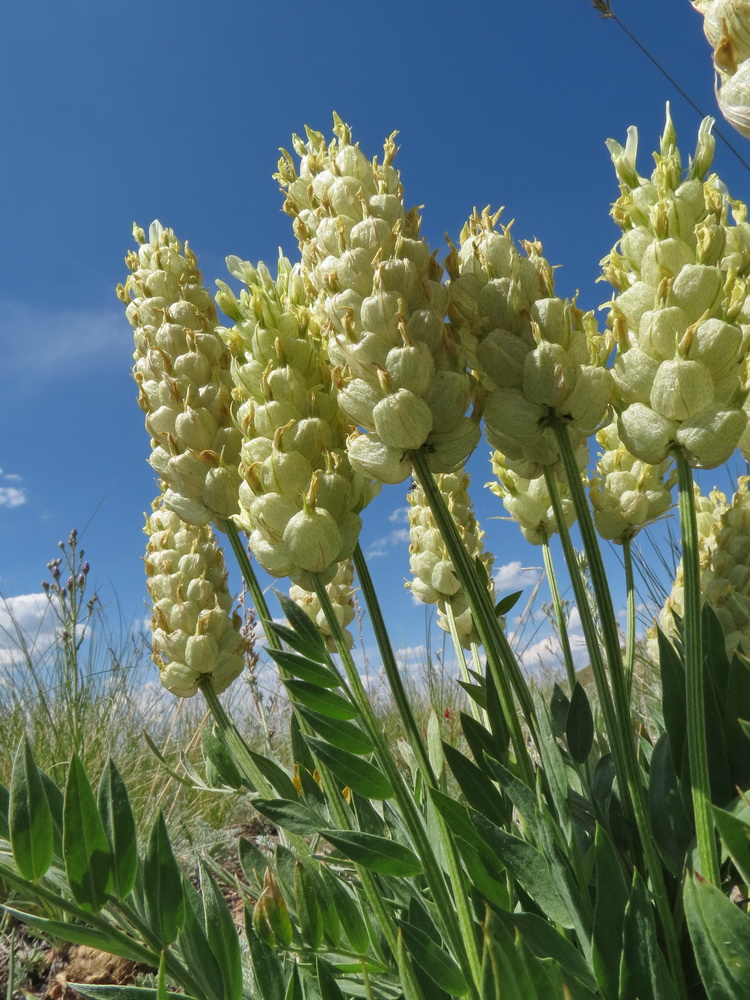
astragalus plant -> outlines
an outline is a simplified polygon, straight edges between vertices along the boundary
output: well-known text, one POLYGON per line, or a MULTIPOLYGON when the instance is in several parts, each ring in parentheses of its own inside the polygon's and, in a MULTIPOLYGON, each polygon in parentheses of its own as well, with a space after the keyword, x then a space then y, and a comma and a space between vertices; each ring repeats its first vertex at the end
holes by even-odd
POLYGON ((97 792, 75 756, 63 791, 38 771, 29 745, 20 746, 1 819, 2 875, 25 902, 12 910, 42 932, 107 949, 158 969, 158 985, 136 992, 80 986, 86 997, 165 998, 170 988, 197 1000, 399 1000, 536 1000, 729 1000, 750 994, 750 815, 744 794, 750 784, 750 679, 746 658, 746 487, 716 516, 695 501, 692 468, 715 468, 746 443, 750 244, 745 209, 709 171, 713 147, 708 120, 685 172, 669 117, 650 178, 637 173, 637 133, 610 147, 621 187, 613 215, 624 232, 603 267, 614 289, 603 331, 592 312, 555 294, 552 268, 538 242, 516 242, 491 211, 473 212, 443 268, 420 234, 419 212, 406 206, 391 136, 381 158, 368 159, 337 116, 331 141, 312 129, 283 154, 277 175, 299 244, 299 262, 280 258, 276 270, 228 257, 239 292, 219 282, 220 323, 190 250, 156 222, 128 259, 131 275, 120 291, 136 336, 135 372, 163 495, 150 518, 147 560, 156 659, 164 684, 180 697, 202 692, 216 722, 203 736, 205 773, 189 768, 189 781, 242 799, 277 828, 274 842, 239 841, 239 878, 204 860, 194 880, 178 868, 163 817, 139 845, 126 791, 113 763, 100 776, 97 792), (438 605, 441 624, 453 637, 470 710, 461 713, 461 747, 442 739, 437 714, 421 730, 403 684, 358 538, 368 502, 378 490, 408 479, 414 596, 438 605), (523 669, 503 629, 516 595, 496 595, 464 468, 484 427, 499 506, 543 552, 567 675, 547 702, 523 669), (248 747, 217 697, 240 670, 244 646, 215 541, 224 534, 237 558, 290 702, 291 768, 248 747), (680 599, 657 639, 663 704, 650 730, 633 711, 636 600, 628 545, 644 524, 669 515, 676 480, 683 544, 680 599), (370 619, 405 738, 392 745, 370 700, 348 631, 355 588, 370 619), (594 687, 579 681, 549 540, 558 534, 584 633, 594 687), (629 600, 624 651, 597 533, 623 547, 629 600), (292 589, 277 595, 284 618, 270 611, 250 558, 292 589), (698 539, 698 522, 714 536, 710 581, 698 539), (240 930, 221 893, 222 879, 244 904, 240 930))

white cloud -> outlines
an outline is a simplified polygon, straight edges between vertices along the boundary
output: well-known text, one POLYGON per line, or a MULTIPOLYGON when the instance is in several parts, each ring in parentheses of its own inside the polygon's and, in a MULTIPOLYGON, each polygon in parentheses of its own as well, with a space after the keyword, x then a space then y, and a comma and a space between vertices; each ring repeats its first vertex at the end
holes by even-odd
POLYGON ((395 509, 389 516, 388 520, 391 522, 397 522, 408 523, 408 513, 410 508, 408 506, 395 509))
POLYGON ((26 501, 26 496, 24 490, 11 487, 0 487, 0 507, 4 506, 10 508, 14 508, 23 505, 26 501))
POLYGON ((16 628, 20 628, 27 636, 33 636, 43 631, 42 626, 48 611, 48 601, 45 593, 33 593, 3 599, 0 603, 0 644, 4 644, 2 640, 2 634, 7 633, 15 634, 16 628))
POLYGON ((523 567, 518 559, 507 564, 497 567, 493 575, 496 592, 501 595, 534 586, 538 581, 542 571, 540 567, 523 567))
MULTIPOLYGON (((518 653, 522 666, 532 670, 543 668, 560 668, 563 663, 561 646, 557 637, 553 634, 549 634, 518 653)), ((588 652, 583 634, 570 631, 569 638, 574 664, 577 670, 582 667, 588 662, 588 652)))
POLYGON ((0 302, 0 318, 5 334, 4 364, 6 373, 23 373, 27 376, 32 369, 28 358, 34 357, 33 371, 36 377, 47 377, 58 374, 62 365, 68 370, 77 365, 81 365, 120 355, 127 358, 132 350, 129 326, 123 315, 122 308, 116 305, 94 308, 71 308, 56 310, 5 299, 0 302))
POLYGON ((371 541, 367 551, 367 558, 372 558, 386 556, 391 548, 401 544, 409 544, 409 530, 405 528, 392 530, 388 535, 371 541))

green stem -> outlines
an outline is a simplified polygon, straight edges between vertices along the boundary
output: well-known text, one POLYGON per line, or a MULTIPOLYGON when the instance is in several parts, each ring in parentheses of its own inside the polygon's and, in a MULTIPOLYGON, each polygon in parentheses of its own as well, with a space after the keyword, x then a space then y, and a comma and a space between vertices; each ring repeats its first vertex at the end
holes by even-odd
MULTIPOLYGON (((227 535, 252 599, 269 647, 280 650, 281 644, 270 625, 272 618, 246 549, 234 522, 228 519, 222 525, 227 535)), ((208 690, 207 700, 217 723, 223 728, 228 740, 238 755, 252 783, 268 797, 275 797, 275 793, 260 773, 239 733, 212 690, 206 685, 204 695, 208 690), (258 775, 263 784, 257 784, 258 775)), ((396 930, 391 916, 383 904, 381 891, 368 871, 356 865, 364 892, 377 918, 385 938, 394 954, 396 949, 396 930)), ((319 764, 319 770, 332 811, 341 828, 351 827, 337 787, 326 768, 319 764)), ((289 843, 296 844, 305 853, 310 853, 304 841, 296 835, 285 833, 289 843)), ((300 724, 303 731, 308 731, 306 721, 300 718, 300 724)))
POLYGON ((542 550, 546 576, 551 595, 552 603, 563 653, 564 660, 571 696, 576 683, 576 677, 575 668, 566 620, 554 569, 553 561, 548 539, 545 533, 542 543, 542 550))
POLYGON ((705 703, 704 690, 699 549, 692 471, 680 450, 676 453, 679 489, 679 509, 683 547, 684 605, 684 646, 686 681, 686 716, 691 789, 698 848, 703 877, 719 887, 721 883, 714 825, 711 815, 711 795, 704 707, 705 703))
POLYGON ((634 580, 631 540, 626 538, 622 543, 626 588, 627 612, 626 641, 624 667, 628 701, 632 705, 632 693, 634 673, 636 629, 636 594, 634 580))
POLYGON ((517 763, 523 780, 534 789, 534 768, 513 699, 514 691, 534 741, 538 743, 539 739, 531 696, 517 660, 498 621, 487 586, 479 578, 476 567, 463 542, 443 496, 427 464, 426 456, 420 451, 410 452, 415 473, 424 492, 439 531, 447 548, 460 583, 472 610, 475 625, 483 646, 510 734, 517 763))
MULTIPOLYGON (((637 745, 630 714, 619 636, 613 605, 594 524, 566 423, 555 418, 552 423, 589 566, 609 669, 608 679, 586 593, 561 509, 555 512, 591 657, 592 668, 625 807, 632 809, 647 870, 651 878, 655 904, 661 925, 671 973, 680 997, 687 996, 683 966, 667 893, 661 861, 652 831, 643 778, 637 755, 637 745)), ((559 496, 552 474, 547 474, 548 486, 552 487, 559 508, 559 496)))
POLYGON ((242 576, 249 591, 255 608, 266 636, 267 643, 271 648, 280 649, 281 645, 272 630, 267 627, 272 620, 263 592, 253 568, 245 546, 234 521, 228 519, 221 524, 227 535, 241 571, 242 576))
MULTIPOLYGON (((390 688, 425 782, 429 787, 438 788, 438 783, 431 765, 428 753, 412 711, 395 659, 377 595, 361 548, 358 543, 354 553, 354 563, 371 620, 390 688)), ((477 949, 473 918, 470 910, 468 889, 452 836, 442 818, 438 816, 438 824, 454 891, 454 898, 462 934, 475 982, 479 981, 481 963, 477 949)))
MULTIPOLYGON (((458 898, 452 898, 412 794, 406 786, 376 717, 346 642, 345 635, 336 615, 325 586, 316 574, 311 574, 318 599, 337 647, 352 694, 353 700, 359 711, 360 718, 375 747, 375 755, 390 783, 403 818, 423 867, 426 880, 452 949, 468 983, 478 983, 479 963, 473 926, 469 916, 469 927, 462 926, 463 921, 457 911, 458 898)), ((477 997, 476 987, 471 987, 471 996, 477 997)), ((459 909, 468 913, 468 908, 462 905, 459 909)), ((468 904, 468 893, 467 898, 461 902, 468 904)))

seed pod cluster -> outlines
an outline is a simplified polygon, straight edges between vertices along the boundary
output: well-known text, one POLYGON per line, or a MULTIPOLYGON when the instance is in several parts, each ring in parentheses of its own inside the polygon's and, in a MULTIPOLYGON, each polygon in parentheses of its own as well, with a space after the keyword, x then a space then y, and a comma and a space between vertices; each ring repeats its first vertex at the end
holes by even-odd
MULTIPOLYGON (((340 625, 344 629, 351 623, 355 616, 354 593, 354 573, 352 559, 346 559, 339 563, 336 574, 330 583, 325 586, 340 625)), ((336 648, 331 631, 316 594, 296 585, 292 585, 289 592, 290 597, 311 619, 318 627, 325 637, 329 651, 335 652, 336 648)), ((353 646, 353 639, 349 631, 344 631, 348 648, 353 646)))
MULTIPOLYGON (((737 490, 728 504, 724 493, 715 490, 707 497, 695 496, 699 501, 698 521, 702 595, 715 611, 723 629, 727 652, 731 655, 742 642, 750 641, 750 497, 748 477, 740 477, 737 490)), ((660 615, 660 624, 667 633, 674 633, 673 611, 682 616, 684 598, 682 564, 680 563, 671 592, 660 615)))
POLYGON ((612 214, 624 232, 618 246, 603 262, 605 275, 618 292, 610 304, 609 322, 619 349, 612 373, 617 388, 618 434, 632 455, 652 465, 660 465, 674 449, 681 449, 690 466, 712 469, 728 460, 746 429, 745 362, 750 335, 747 276, 750 272, 750 229, 746 221, 746 206, 731 201, 715 175, 703 179, 712 159, 714 144, 708 119, 701 126, 696 152, 685 179, 672 123, 669 115, 651 179, 642 178, 636 171, 637 133, 632 128, 625 148, 612 140, 608 142, 622 190, 612 214), (734 224, 727 217, 732 205, 734 224))
MULTIPOLYGON (((407 497, 409 505, 410 567, 413 577, 405 586, 423 603, 436 604, 438 609, 438 623, 445 631, 450 632, 446 609, 450 607, 462 645, 468 648, 472 642, 479 642, 471 611, 460 584, 443 538, 438 529, 422 488, 414 483, 407 497)), ((435 478, 472 560, 479 558, 485 568, 492 594, 494 589, 491 579, 493 556, 484 550, 484 533, 477 522, 468 490, 470 479, 465 470, 453 473, 439 474, 435 478)))
POLYGON ((350 463, 366 475, 391 484, 403 481, 411 472, 409 452, 424 448, 433 472, 452 471, 461 468, 480 438, 478 416, 466 416, 475 390, 459 341, 444 322, 449 292, 441 281, 442 269, 419 234, 420 219, 417 210, 405 211, 400 176, 392 164, 396 151, 393 134, 385 143, 383 161, 369 160, 351 140, 350 128, 334 115, 334 140, 328 145, 321 133, 307 129, 307 141, 293 137, 299 167, 290 153, 283 152, 277 177, 285 194, 285 211, 293 217, 304 269, 316 298, 313 307, 318 315, 329 358, 341 387, 338 403, 356 428, 349 440, 350 463))
MULTIPOLYGON (((506 458, 501 452, 495 451, 491 454, 492 469, 496 479, 486 484, 489 489, 501 499, 510 518, 517 522, 524 538, 532 544, 541 545, 553 534, 558 531, 557 522, 543 474, 529 480, 509 468, 506 458)), ((556 479, 567 526, 571 527, 575 520, 575 512, 566 482, 556 479)))
POLYGON ((692 4, 704 17, 704 32, 713 49, 713 62, 720 81, 716 89, 717 101, 724 117, 744 136, 750 137, 750 2, 746 0, 692 0, 692 4))
POLYGON ((483 383, 485 433, 491 445, 502 452, 509 467, 525 478, 533 479, 558 460, 558 448, 549 421, 551 417, 564 417, 575 445, 589 437, 606 417, 612 390, 610 373, 603 367, 607 349, 591 313, 584 314, 574 303, 555 296, 552 270, 538 242, 522 242, 522 254, 511 238, 509 227, 497 227, 499 215, 485 210, 480 214, 475 211, 461 232, 459 248, 453 248, 446 264, 451 278, 449 312, 453 327, 468 354, 470 365, 483 383))
POLYGON ((220 330, 231 352, 235 403, 234 418, 242 436, 238 522, 249 534, 249 547, 262 566, 273 576, 287 576, 306 590, 313 590, 309 573, 317 573, 332 580, 340 561, 349 558, 356 544, 361 526, 359 514, 380 487, 351 467, 346 452, 346 436, 351 428, 337 404, 337 392, 324 353, 317 320, 310 310, 300 268, 281 256, 275 280, 264 263, 255 266, 231 256, 228 260, 229 271, 246 285, 238 298, 222 283, 217 299, 224 312, 236 321, 233 328, 220 330))
POLYGON ((172 231, 155 222, 150 226, 148 242, 143 230, 135 225, 133 231, 139 250, 130 252, 125 260, 132 274, 117 290, 135 334, 134 376, 139 388, 138 402, 146 414, 146 426, 152 438, 150 463, 166 486, 165 505, 187 522, 198 526, 212 521, 218 526, 238 511, 240 432, 232 424, 230 409, 232 385, 229 354, 216 330, 217 316, 211 294, 204 288, 196 260, 186 243, 184 250, 172 231))
POLYGON ((594 476, 590 480, 590 494, 596 527, 602 538, 621 544, 634 537, 642 527, 666 512, 672 504, 671 489, 676 481, 676 470, 669 458, 658 465, 650 465, 632 456, 622 443, 617 432, 617 422, 615 421, 597 433, 597 440, 602 449, 594 476))
POLYGON ((197 691, 200 680, 208 675, 213 690, 220 694, 242 671, 250 644, 241 632, 241 616, 232 608, 233 600, 227 588, 227 575, 223 556, 210 525, 197 526, 185 523, 158 498, 144 528, 148 538, 146 557, 147 588, 152 602, 152 652, 163 686, 178 697, 192 697, 197 691))

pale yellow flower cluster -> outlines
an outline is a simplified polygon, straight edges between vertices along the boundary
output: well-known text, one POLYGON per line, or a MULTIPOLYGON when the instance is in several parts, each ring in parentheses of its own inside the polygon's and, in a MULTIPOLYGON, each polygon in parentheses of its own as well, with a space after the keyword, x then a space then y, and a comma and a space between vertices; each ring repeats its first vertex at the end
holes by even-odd
POLYGON ((657 465, 650 465, 634 457, 619 440, 616 420, 597 433, 597 440, 602 449, 594 476, 590 479, 590 494, 596 527, 602 538, 621 544, 633 538, 642 527, 666 512, 672 504, 670 491, 676 481, 676 471, 670 458, 657 465))
POLYGON ((480 438, 478 418, 466 416, 474 390, 460 343, 444 322, 449 292, 441 281, 442 270, 419 233, 420 222, 417 210, 405 211, 400 176, 392 164, 396 149, 392 136, 385 144, 383 160, 369 160, 351 140, 350 129, 335 116, 335 139, 328 145, 321 133, 307 129, 307 142, 295 136, 293 142, 300 164, 287 152, 280 161, 277 177, 286 194, 285 209, 293 218, 304 270, 313 292, 311 307, 319 317, 335 379, 341 386, 338 403, 355 429, 348 439, 349 461, 363 475, 389 483, 403 482, 411 472, 410 452, 423 448, 434 472, 460 469, 480 438))
POLYGON ((233 602, 228 590, 224 559, 210 525, 199 526, 186 524, 158 498, 144 530, 149 537, 146 554, 147 587, 152 603, 152 656, 159 669, 161 682, 169 691, 183 698, 196 694, 201 678, 208 677, 215 692, 220 693, 242 672, 249 643, 241 633, 241 617, 232 607, 233 602))
MULTIPOLYGON (((339 563, 336 575, 326 586, 326 590, 341 628, 345 630, 344 635, 349 649, 353 644, 353 636, 345 629, 355 618, 354 587, 354 572, 352 560, 347 559, 339 563)), ((335 651, 336 647, 332 637, 331 630, 316 594, 296 585, 292 585, 289 592, 290 597, 310 618, 318 627, 324 636, 329 651, 335 651)))
POLYGON ((538 242, 521 242, 522 254, 510 237, 509 227, 497 228, 498 216, 486 211, 472 216, 461 232, 460 245, 449 257, 450 291, 449 316, 485 391, 484 412, 485 430, 488 442, 505 456, 506 466, 528 480, 558 462, 558 448, 553 430, 548 426, 552 417, 564 418, 575 447, 586 441, 606 417, 612 393, 611 375, 604 367, 606 348, 591 313, 584 314, 574 303, 555 296, 552 270, 538 242))
POLYGON ((713 60, 718 79, 716 87, 717 101, 724 117, 744 136, 750 137, 750 2, 746 0, 692 0, 692 4, 704 17, 704 32, 713 49, 713 60))
POLYGON ((233 328, 220 330, 231 351, 236 423, 242 433, 238 524, 248 532, 250 549, 264 568, 273 576, 286 576, 306 590, 311 590, 310 572, 332 580, 340 562, 352 555, 362 525, 359 513, 380 488, 351 467, 346 454, 346 437, 351 427, 339 408, 316 319, 309 309, 300 267, 281 257, 276 280, 262 263, 256 267, 235 257, 227 259, 232 274, 247 285, 238 298, 223 284, 217 298, 223 310, 237 322, 233 328))
MULTIPOLYGON (((728 504, 724 493, 714 490, 708 498, 695 494, 699 504, 698 520, 701 575, 701 591, 706 601, 716 612, 724 633, 727 651, 731 655, 741 642, 750 640, 750 506, 749 477, 741 477, 736 492, 728 504)), ((682 616, 684 596, 682 566, 680 562, 671 593, 660 615, 660 624, 667 633, 674 633, 672 611, 682 616)))
POLYGON ((746 207, 731 202, 716 176, 703 179, 712 159, 714 144, 708 119, 702 123, 696 152, 685 179, 672 123, 669 115, 651 179, 641 177, 636 170, 637 133, 631 128, 625 149, 611 139, 608 144, 622 186, 612 214, 624 232, 618 247, 603 261, 605 276, 619 292, 611 302, 609 320, 619 349, 612 373, 618 390, 619 436, 632 455, 654 466, 662 463, 673 449, 680 449, 690 466, 712 469, 726 461, 737 446, 748 422, 743 406, 747 395, 744 368, 750 330, 746 323, 747 277, 750 260, 750 229, 745 221, 746 207), (732 204, 737 224, 731 225, 727 216, 732 204))
POLYGON ((117 290, 135 334, 134 377, 139 387, 139 404, 146 413, 146 426, 153 440, 150 463, 166 486, 164 504, 187 522, 198 526, 213 521, 217 525, 238 511, 240 432, 232 424, 230 411, 232 384, 229 354, 217 332, 217 315, 211 295, 205 288, 194 256, 186 244, 184 250, 173 232, 155 221, 150 227, 148 242, 142 228, 133 227, 138 249, 125 258, 131 274, 117 290))
MULTIPOLYGON (((407 497, 409 507, 410 567, 414 578, 405 585, 423 603, 438 605, 438 624, 447 632, 451 631, 448 619, 448 608, 454 618, 456 629, 462 644, 467 647, 478 640, 471 611, 456 574, 453 564, 442 536, 438 529, 422 488, 415 482, 407 497)), ((491 578, 493 556, 484 550, 484 533, 477 522, 468 490, 470 479, 464 469, 457 472, 436 475, 436 480, 464 543, 472 559, 480 558, 490 581, 490 590, 494 593, 491 578)))
MULTIPOLYGON (((533 545, 542 545, 553 534, 559 530, 544 476, 540 475, 530 479, 523 477, 509 467, 505 455, 495 450, 491 455, 491 466, 496 479, 486 484, 489 489, 501 499, 510 518, 517 522, 524 538, 533 545)), ((557 479, 557 487, 567 527, 571 527, 575 520, 575 512, 567 484, 557 479)), ((579 463, 585 465, 585 457, 580 457, 579 463)))

